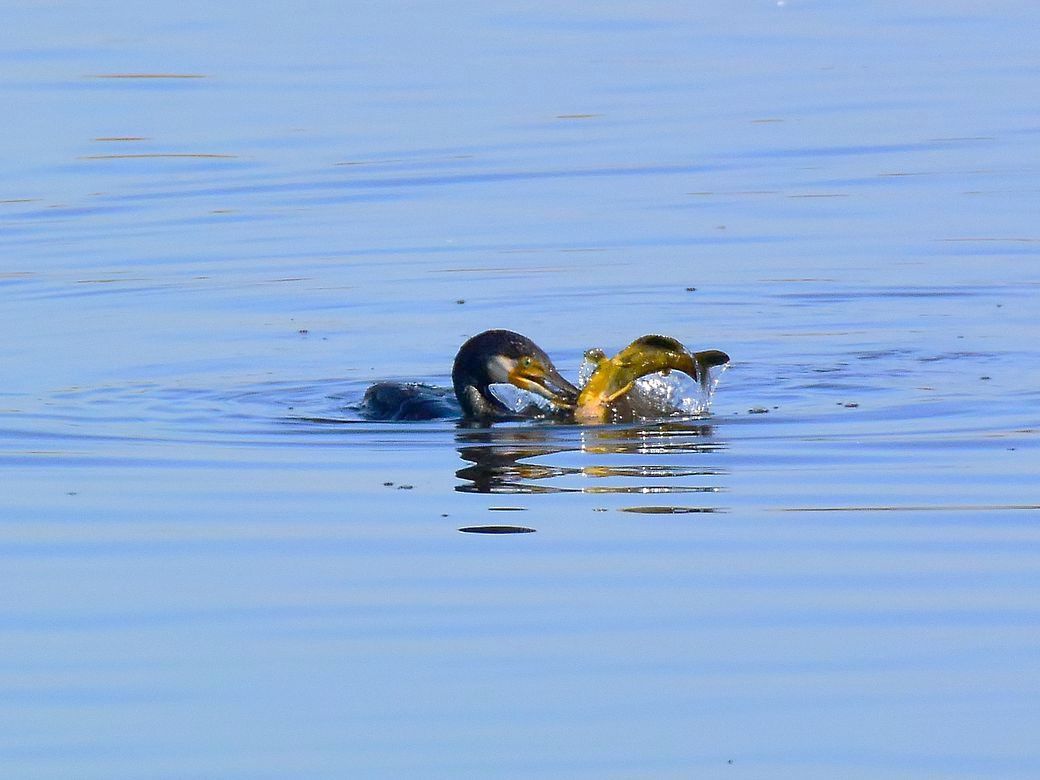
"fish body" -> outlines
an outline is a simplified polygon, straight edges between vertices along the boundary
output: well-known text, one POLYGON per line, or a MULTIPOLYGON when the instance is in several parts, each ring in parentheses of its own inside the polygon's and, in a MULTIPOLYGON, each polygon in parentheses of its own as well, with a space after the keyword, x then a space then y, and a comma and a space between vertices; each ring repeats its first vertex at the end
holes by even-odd
POLYGON ((586 424, 611 422, 617 413, 624 405, 625 398, 632 389, 636 380, 644 376, 676 370, 686 374, 706 387, 710 380, 709 369, 713 366, 722 365, 730 361, 727 354, 718 350, 690 353, 678 340, 658 335, 648 335, 637 339, 610 359, 600 350, 589 350, 585 356, 596 364, 594 372, 579 394, 575 405, 574 416, 576 422, 586 424))

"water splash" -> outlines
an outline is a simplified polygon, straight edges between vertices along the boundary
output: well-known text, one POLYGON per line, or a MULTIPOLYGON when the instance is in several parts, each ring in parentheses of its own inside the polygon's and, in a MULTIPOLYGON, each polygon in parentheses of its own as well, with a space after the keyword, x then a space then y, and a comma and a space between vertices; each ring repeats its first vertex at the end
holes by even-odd
POLYGON ((593 355, 601 353, 601 350, 595 349, 590 349, 584 353, 582 362, 579 367, 578 378, 578 385, 579 389, 584 387, 591 378, 597 367, 597 363, 593 355))
MULTIPOLYGON (((632 389, 624 398, 624 408, 617 407, 612 423, 630 420, 651 420, 666 417, 688 416, 693 417, 706 415, 710 410, 710 403, 724 371, 728 368, 726 364, 709 370, 707 381, 701 382, 679 371, 661 372, 648 375, 637 379, 632 389)), ((594 357, 597 350, 589 349, 585 354, 578 373, 578 387, 585 387, 598 366, 594 357)))
POLYGON ((550 401, 536 394, 508 383, 493 383, 488 386, 489 393, 508 408, 511 412, 520 416, 530 417, 553 414, 553 407, 550 401))

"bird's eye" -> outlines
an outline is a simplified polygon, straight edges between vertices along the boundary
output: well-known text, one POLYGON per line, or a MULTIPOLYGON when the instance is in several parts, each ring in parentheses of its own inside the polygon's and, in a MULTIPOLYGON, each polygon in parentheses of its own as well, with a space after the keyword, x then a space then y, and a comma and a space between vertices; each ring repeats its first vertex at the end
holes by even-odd
POLYGON ((521 358, 520 363, 521 367, 526 368, 530 368, 533 362, 531 358, 527 356, 521 358))

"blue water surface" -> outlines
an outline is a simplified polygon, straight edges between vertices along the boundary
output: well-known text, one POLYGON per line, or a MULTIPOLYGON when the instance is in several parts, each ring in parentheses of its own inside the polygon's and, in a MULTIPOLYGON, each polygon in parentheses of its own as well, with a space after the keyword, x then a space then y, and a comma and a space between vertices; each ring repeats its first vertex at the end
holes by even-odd
POLYGON ((36 3, 7 2, 0 32, 3 165, 0 211, 0 775, 21 778, 529 778, 1031 778, 1040 775, 1040 317, 1038 9, 1034 3, 621 3, 200 3, 36 3), (398 379, 447 385, 452 356, 467 336, 497 326, 531 335, 572 379, 588 346, 613 352, 646 332, 731 354, 707 418, 587 428, 544 424, 375 423, 355 409, 370 382, 398 379), (488 525, 533 529, 534 533, 459 533, 488 525))

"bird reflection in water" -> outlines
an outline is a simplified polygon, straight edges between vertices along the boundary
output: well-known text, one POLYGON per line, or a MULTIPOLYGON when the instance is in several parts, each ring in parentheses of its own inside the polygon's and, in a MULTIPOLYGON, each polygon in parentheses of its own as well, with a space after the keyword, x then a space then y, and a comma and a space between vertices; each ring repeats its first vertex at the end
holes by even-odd
MULTIPOLYGON (((717 494, 721 492, 720 478, 727 472, 710 464, 691 462, 720 451, 726 445, 714 438, 711 424, 694 421, 659 421, 637 425, 588 428, 553 425, 530 426, 460 427, 455 434, 460 458, 468 464, 455 473, 462 482, 454 489, 468 493, 505 494, 583 493, 594 494, 717 494), (588 456, 598 456, 593 465, 579 465, 588 456)), ((697 511, 718 511, 716 506, 697 507, 697 511)))

